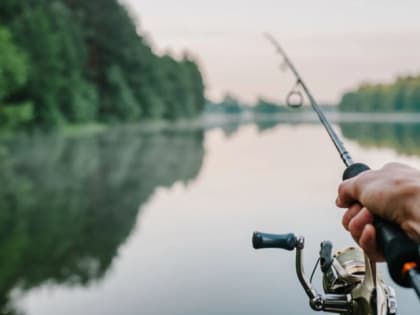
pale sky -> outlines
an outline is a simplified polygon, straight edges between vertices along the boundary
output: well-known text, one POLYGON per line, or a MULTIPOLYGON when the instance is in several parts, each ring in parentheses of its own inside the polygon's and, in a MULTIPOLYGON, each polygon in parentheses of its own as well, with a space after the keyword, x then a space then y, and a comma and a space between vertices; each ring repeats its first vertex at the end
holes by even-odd
POLYGON ((262 0, 258 1, 244 0, 214 0, 210 1, 190 0, 121 0, 126 3, 137 18, 142 32, 147 34, 156 52, 169 51, 178 56, 186 49, 197 57, 205 76, 208 97, 217 100, 226 92, 230 92, 247 102, 252 102, 260 95, 282 102, 293 83, 291 74, 278 71, 281 60, 272 47, 261 35, 265 32, 270 32, 282 43, 316 97, 321 102, 337 102, 344 91, 355 87, 364 81, 388 82, 398 75, 420 74, 420 0, 354 0, 350 1, 328 0, 262 0))

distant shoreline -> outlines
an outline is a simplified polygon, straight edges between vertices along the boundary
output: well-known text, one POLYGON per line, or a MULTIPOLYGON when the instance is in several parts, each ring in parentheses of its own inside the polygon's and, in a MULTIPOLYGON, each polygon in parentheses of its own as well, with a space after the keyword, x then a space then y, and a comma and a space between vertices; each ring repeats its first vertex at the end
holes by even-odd
MULTIPOLYGON (((233 123, 238 124, 242 124, 263 122, 306 123, 318 123, 319 120, 315 113, 309 110, 303 112, 291 113, 278 113, 264 114, 260 113, 256 114, 204 114, 201 119, 204 127, 229 124, 233 123)), ((331 122, 338 123, 351 123, 358 122, 381 123, 420 123, 420 113, 388 113, 344 112, 326 112, 325 114, 331 122)))
MULTIPOLYGON (((265 114, 237 113, 225 114, 227 113, 205 113, 198 118, 190 119, 182 119, 174 121, 160 120, 147 120, 138 122, 124 123, 111 125, 95 123, 76 125, 70 125, 53 132, 48 132, 40 130, 33 130, 31 133, 23 132, 17 134, 13 133, 4 133, 0 134, 0 141, 9 140, 19 135, 24 137, 41 135, 57 135, 67 137, 81 137, 91 134, 103 133, 112 130, 118 130, 122 131, 127 130, 134 129, 145 133, 166 131, 199 129, 208 130, 225 126, 240 125, 262 124, 266 123, 301 124, 318 124, 319 120, 315 113, 309 110, 294 113, 290 112, 265 114)), ((420 113, 377 113, 343 112, 327 111, 325 114, 332 123, 357 123, 384 124, 391 123, 414 124, 420 124, 420 113)))

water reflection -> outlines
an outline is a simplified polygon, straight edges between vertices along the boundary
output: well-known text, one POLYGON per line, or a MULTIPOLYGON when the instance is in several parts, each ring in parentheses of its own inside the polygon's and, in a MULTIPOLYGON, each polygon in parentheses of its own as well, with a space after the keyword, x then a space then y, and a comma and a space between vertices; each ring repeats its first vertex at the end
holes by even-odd
POLYGON ((349 139, 355 140, 364 147, 385 148, 390 148, 401 154, 412 155, 420 155, 420 124, 410 123, 341 123, 340 127, 344 136, 349 139))
POLYGON ((118 129, 103 134, 79 137, 37 136, 2 143, 0 154, 0 251, 0 308, 2 314, 18 314, 10 301, 10 293, 17 288, 24 291, 48 282, 72 286, 82 286, 103 277, 109 268, 121 244, 126 240, 133 228, 140 208, 159 186, 169 186, 178 181, 187 183, 196 177, 202 165, 204 152, 202 131, 145 132, 138 130, 118 129))
POLYGON ((278 122, 274 121, 266 120, 262 120, 264 121, 258 121, 256 125, 257 125, 258 130, 261 132, 263 132, 274 129, 278 124, 278 122))
MULTIPOLYGON (((336 188, 341 176, 342 166, 333 147, 316 121, 291 123, 268 120, 259 122, 256 126, 243 126, 238 122, 226 124, 222 131, 208 131, 188 130, 147 132, 131 128, 118 129, 95 135, 75 137, 49 136, 36 136, 3 142, 0 151, 0 290, 1 314, 18 314, 22 308, 30 314, 171 314, 259 314, 275 314, 280 311, 289 314, 309 313, 306 299, 294 276, 292 256, 276 252, 255 253, 250 247, 250 234, 255 229, 277 232, 294 232, 308 236, 307 262, 314 262, 320 241, 330 238, 338 248, 352 244, 350 238, 340 226, 341 214, 334 206, 336 188), (134 230, 138 214, 153 194, 154 198, 147 203, 139 231, 126 240, 134 230), (178 185, 154 195, 156 187, 172 187, 175 182, 189 183, 188 187, 178 185), (16 287, 27 293, 23 298, 13 299, 16 287), (107 279, 96 286, 97 280, 107 279), (306 143, 297 148, 296 143, 306 143), (314 153, 316 158, 307 160, 314 153)), ((375 124, 370 131, 368 123, 338 123, 345 137, 367 145, 394 147, 410 147, 420 131, 415 124, 375 124)), ((418 305, 412 292, 398 290, 402 311, 418 305)), ((373 160, 402 158, 376 150, 373 160)), ((346 140, 351 153, 359 146, 346 140)))
MULTIPOLYGON (((405 122, 392 122, 364 121, 360 122, 354 121, 349 122, 336 120, 336 123, 344 138, 354 140, 363 147, 370 148, 387 148, 392 149, 401 154, 420 156, 420 123, 411 121, 405 122)), ((308 121, 304 119, 296 121, 292 123, 285 121, 273 119, 262 119, 255 122, 257 127, 260 132, 264 132, 275 128, 280 125, 297 125, 320 124, 317 120, 308 121)), ((237 131, 238 127, 234 130, 237 131)))

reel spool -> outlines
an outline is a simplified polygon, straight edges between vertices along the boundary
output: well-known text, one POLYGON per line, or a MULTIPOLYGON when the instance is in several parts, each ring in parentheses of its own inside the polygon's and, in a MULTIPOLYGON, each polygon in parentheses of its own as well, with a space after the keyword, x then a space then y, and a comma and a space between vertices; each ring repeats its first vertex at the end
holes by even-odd
POLYGON ((366 272, 365 260, 364 253, 359 249, 352 246, 341 251, 339 251, 334 255, 331 267, 326 270, 323 274, 323 287, 325 292, 342 294, 351 293, 353 288, 364 280, 366 272))

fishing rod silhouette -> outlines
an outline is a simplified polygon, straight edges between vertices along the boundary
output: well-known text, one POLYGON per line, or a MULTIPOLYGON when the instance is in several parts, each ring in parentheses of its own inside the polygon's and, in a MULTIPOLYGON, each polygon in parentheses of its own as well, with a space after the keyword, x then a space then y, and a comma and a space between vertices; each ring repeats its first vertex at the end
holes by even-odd
MULTIPOLYGON (((375 215, 373 224, 376 230, 378 248, 382 250, 392 279, 401 286, 414 289, 420 299, 420 245, 411 240, 398 226, 375 215)), ((273 44, 277 52, 284 60, 284 68, 290 69, 296 78, 296 84, 287 97, 288 106, 297 107, 302 106, 304 97, 298 89, 302 89, 337 150, 346 168, 343 174, 344 181, 370 169, 366 164, 353 162, 352 158, 315 99, 287 54, 275 38, 269 34, 265 34, 266 38, 273 44)), ((300 253, 303 248, 303 239, 290 234, 284 235, 277 235, 254 232, 253 241, 254 248, 281 248, 289 250, 297 249, 296 266, 298 277, 301 283, 310 299, 312 308, 316 310, 322 310, 332 312, 352 312, 349 314, 359 314, 350 303, 342 297, 338 298, 334 296, 323 300, 311 286, 303 272, 300 253), (327 303, 332 303, 331 308, 327 303)), ((320 254, 321 268, 324 273, 328 273, 328 265, 332 266, 334 260, 339 260, 343 253, 338 253, 332 258, 330 245, 321 244, 321 250, 320 254)), ((366 297, 368 303, 379 305, 376 274, 375 264, 366 263, 364 272, 373 279, 374 287, 371 291, 372 297, 366 297)), ((383 314, 394 314, 393 309, 389 304, 396 303, 394 293, 385 291, 393 289, 384 285, 384 295, 388 300, 388 313, 383 314)), ((341 261, 342 266, 349 261, 341 261)), ((382 314, 378 312, 379 306, 376 312, 371 314, 382 314)), ((355 257, 354 251, 350 256, 355 257)), ((329 288, 325 291, 334 291, 329 288)), ((370 261, 365 257, 366 262, 370 261)), ((339 268, 338 263, 335 269, 339 268)))

